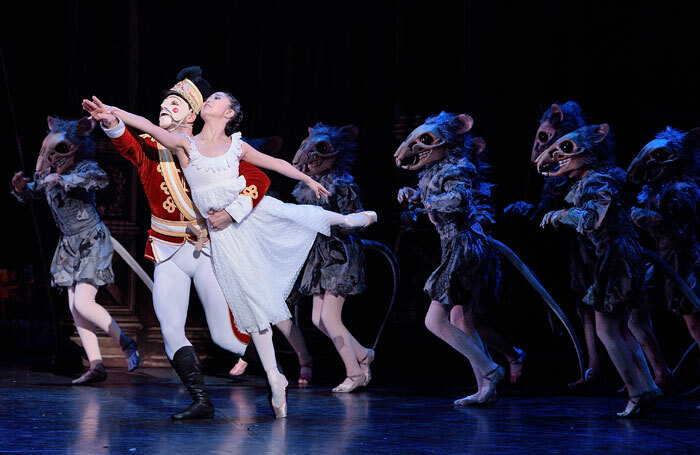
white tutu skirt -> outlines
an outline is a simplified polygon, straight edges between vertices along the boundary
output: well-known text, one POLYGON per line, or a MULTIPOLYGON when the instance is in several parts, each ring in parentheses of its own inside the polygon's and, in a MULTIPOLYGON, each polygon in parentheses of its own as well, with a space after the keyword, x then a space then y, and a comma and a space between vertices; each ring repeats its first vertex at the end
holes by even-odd
POLYGON ((292 316, 285 302, 315 240, 318 233, 328 236, 330 232, 329 222, 323 210, 319 206, 290 204, 265 195, 248 216, 239 223, 233 223, 222 231, 210 231, 212 257, 215 274, 233 314, 239 330, 248 333, 261 331, 292 316))

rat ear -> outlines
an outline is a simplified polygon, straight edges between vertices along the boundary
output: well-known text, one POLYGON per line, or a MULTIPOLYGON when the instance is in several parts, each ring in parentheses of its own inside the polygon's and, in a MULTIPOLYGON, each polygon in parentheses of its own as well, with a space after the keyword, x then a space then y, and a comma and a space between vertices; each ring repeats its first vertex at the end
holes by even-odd
POLYGON ((562 122, 564 118, 564 114, 561 108, 558 104, 554 103, 550 108, 551 113, 551 117, 552 117, 550 121, 553 125, 558 124, 562 122))
POLYGON ((609 125, 604 123, 604 124, 599 125, 594 128, 594 133, 595 137, 594 142, 598 143, 602 142, 606 137, 608 135, 609 131, 610 130, 609 125))
POLYGON ((472 117, 466 114, 461 114, 457 117, 458 127, 456 133, 459 134, 464 134, 471 130, 474 123, 472 117))
POLYGON ((48 116, 47 118, 47 122, 49 130, 52 131, 53 131, 54 127, 56 121, 54 117, 48 116))
POLYGON ((479 137, 476 137, 472 139, 472 144, 474 151, 475 155, 477 156, 481 155, 484 151, 486 147, 486 144, 484 139, 479 137))
POLYGON ((77 124, 76 133, 81 136, 86 136, 90 135, 93 130, 96 126, 96 121, 90 117, 87 116, 80 119, 77 124))
POLYGON ((356 126, 352 124, 345 126, 341 128, 340 133, 341 131, 341 135, 345 136, 350 140, 352 141, 356 139, 359 134, 359 128, 356 126))

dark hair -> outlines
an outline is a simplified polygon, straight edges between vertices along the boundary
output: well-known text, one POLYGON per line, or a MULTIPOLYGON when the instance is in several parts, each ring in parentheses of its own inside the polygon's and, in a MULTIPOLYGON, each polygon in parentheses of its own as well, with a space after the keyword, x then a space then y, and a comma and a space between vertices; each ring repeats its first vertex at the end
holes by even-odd
MULTIPOLYGON (((202 69, 198 66, 193 66, 182 69, 176 77, 176 84, 186 78, 190 80, 195 85, 202 95, 203 100, 205 100, 214 92, 211 86, 202 76, 202 69)), ((163 98, 172 95, 177 96, 185 101, 189 105, 190 103, 178 92, 171 90, 167 90, 162 93, 163 98)), ((194 111, 194 106, 190 106, 194 111)))
POLYGON ((236 114, 226 123, 225 133, 230 136, 231 135, 239 130, 239 126, 243 119, 243 113, 242 108, 238 100, 230 93, 226 91, 221 91, 230 98, 230 108, 234 110, 236 114))

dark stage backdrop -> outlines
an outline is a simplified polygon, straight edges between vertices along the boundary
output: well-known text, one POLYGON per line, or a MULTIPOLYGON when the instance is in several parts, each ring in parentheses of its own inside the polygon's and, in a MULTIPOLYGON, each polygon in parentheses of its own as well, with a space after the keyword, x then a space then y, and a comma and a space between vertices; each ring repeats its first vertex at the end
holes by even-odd
MULTIPOLYGON (((283 159, 291 159, 307 128, 318 121, 339 125, 354 123, 360 130, 360 151, 355 170, 366 208, 378 210, 381 221, 365 234, 397 248, 403 271, 401 298, 383 343, 404 359, 433 355, 454 358, 448 347, 432 339, 421 323, 428 301, 420 287, 438 258, 439 243, 431 229, 405 235, 397 242, 399 208, 394 200, 399 187, 414 184, 416 177, 396 170, 391 156, 414 120, 443 110, 468 113, 475 119, 474 134, 485 137, 495 171, 498 210, 523 196, 536 197, 541 181, 528 167, 529 153, 540 114, 554 101, 578 100, 592 122, 608 122, 617 138, 618 163, 623 167, 658 130, 668 124, 685 130, 700 125, 696 107, 700 98, 697 27, 700 5, 633 7, 614 4, 520 2, 512 7, 500 2, 300 1, 219 2, 129 1, 119 2, 68 1, 19 6, 23 13, 4 15, 2 49, 6 69, 0 113, 4 162, 0 176, 8 185, 0 198, 5 215, 1 268, 33 264, 38 272, 40 259, 29 210, 9 196, 9 180, 17 169, 32 170, 46 129, 45 116, 79 117, 81 99, 96 94, 109 104, 119 105, 155 120, 163 90, 171 86, 180 68, 197 63, 214 87, 229 90, 241 101, 245 114, 241 130, 248 137, 278 135, 284 139, 283 159), (12 101, 25 162, 20 164, 7 94, 12 101)), ((550 331, 545 311, 532 292, 504 264, 503 299, 496 323, 520 346, 571 352, 566 339, 550 331)), ((568 266, 559 235, 500 222, 497 234, 530 262, 574 321, 576 319, 568 287, 568 266)), ((363 302, 359 298, 349 304, 350 327, 380 320, 383 303, 363 302)), ((46 262, 51 260, 57 232, 45 204, 36 204, 46 262)), ((675 331, 665 346, 673 360, 688 339, 679 321, 659 314, 661 330, 675 331)), ((133 203, 145 233, 148 211, 139 188, 133 203)), ((287 199, 294 182, 272 175, 276 193, 287 199)), ((381 265, 377 265, 376 288, 387 289, 381 265)), ((575 374, 572 361, 566 375, 575 374)))

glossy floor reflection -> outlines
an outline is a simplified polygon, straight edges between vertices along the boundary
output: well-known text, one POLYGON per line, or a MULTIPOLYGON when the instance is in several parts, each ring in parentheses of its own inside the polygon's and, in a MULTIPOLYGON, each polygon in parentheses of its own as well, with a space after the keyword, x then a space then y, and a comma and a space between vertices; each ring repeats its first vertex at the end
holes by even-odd
POLYGON ((624 421, 614 418, 614 412, 624 407, 624 399, 616 397, 524 396, 509 393, 491 409, 455 409, 450 403, 464 391, 394 390, 378 388, 348 395, 334 395, 325 387, 289 388, 289 419, 275 420, 267 403, 264 384, 261 379, 233 380, 226 378, 206 377, 217 411, 214 420, 182 422, 172 422, 168 415, 185 407, 190 401, 171 371, 166 369, 143 369, 134 374, 113 368, 106 383, 80 388, 68 385, 69 379, 47 373, 32 372, 22 367, 9 367, 0 371, 0 453, 55 454, 69 453, 84 454, 114 453, 135 454, 255 454, 436 453, 521 453, 544 454, 566 453, 595 454, 697 453, 700 442, 700 412, 695 410, 696 400, 665 399, 649 420, 624 421))

